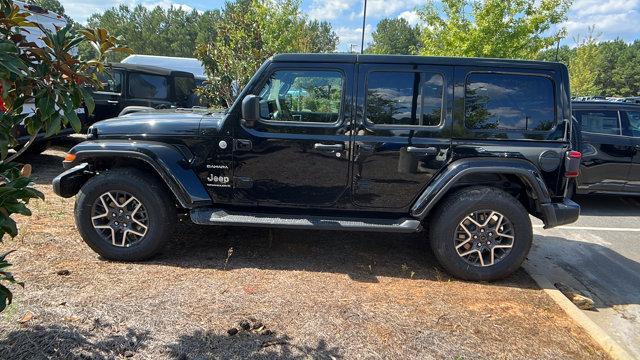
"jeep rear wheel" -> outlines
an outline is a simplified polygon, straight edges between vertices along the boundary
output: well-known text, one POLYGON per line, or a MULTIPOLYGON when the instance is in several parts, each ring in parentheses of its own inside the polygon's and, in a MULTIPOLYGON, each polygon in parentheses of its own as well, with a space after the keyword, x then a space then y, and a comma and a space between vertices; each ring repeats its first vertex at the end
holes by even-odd
POLYGON ((528 213, 519 201, 509 194, 497 188, 485 187, 471 187, 460 190, 446 198, 440 205, 430 225, 430 241, 434 254, 445 269, 458 278, 477 281, 487 281, 499 279, 509 275, 518 269, 528 253, 532 242, 532 228, 528 213))
POLYGON ((176 217, 170 194, 167 194, 163 186, 154 178, 134 169, 117 169, 107 171, 92 178, 82 187, 76 200, 75 213, 76 223, 83 239, 93 250, 106 259, 122 261, 138 261, 150 258, 158 251, 171 236, 174 221, 176 217))

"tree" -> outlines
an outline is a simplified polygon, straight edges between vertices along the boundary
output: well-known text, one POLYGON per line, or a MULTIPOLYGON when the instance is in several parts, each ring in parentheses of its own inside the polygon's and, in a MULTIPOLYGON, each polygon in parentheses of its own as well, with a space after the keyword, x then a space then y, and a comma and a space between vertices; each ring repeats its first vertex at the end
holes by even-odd
MULTIPOLYGON (((17 225, 11 216, 16 213, 27 216, 31 215, 28 205, 31 199, 43 198, 43 194, 30 186, 30 166, 25 166, 21 169, 11 161, 27 149, 42 130, 48 136, 58 133, 62 127, 70 126, 80 132, 81 125, 75 110, 85 103, 90 113, 93 109, 93 101, 85 85, 100 86, 95 73, 104 70, 103 60, 110 52, 127 50, 117 45, 117 39, 102 29, 83 29, 76 31, 71 24, 54 32, 42 28, 44 46, 40 47, 23 36, 24 31, 37 26, 27 20, 28 13, 22 11, 10 0, 0 0, 0 225, 0 243, 6 233, 13 238, 18 232, 17 225), (81 42, 88 42, 98 49, 98 57, 89 61, 82 61, 70 51, 81 42), (23 123, 31 137, 19 152, 8 157, 8 150, 15 145, 14 128, 23 123), (35 100, 36 112, 23 114, 23 105, 30 100, 35 100)), ((15 279, 7 269, 10 265, 6 258, 9 253, 0 255, 0 312, 11 302, 12 294, 3 283, 16 283, 15 279)))
POLYGON ((552 27, 560 24, 565 18, 572 0, 516 0, 512 1, 496 0, 477 1, 463 0, 442 0, 439 8, 434 1, 429 1, 419 12, 420 17, 426 25, 421 32, 422 48, 421 53, 426 55, 513 58, 534 59, 541 50, 553 46, 564 34, 564 29, 552 31, 552 27))
POLYGON ((225 106, 230 106, 236 94, 232 88, 243 88, 260 65, 269 57, 277 53, 298 52, 325 52, 334 51, 338 40, 329 23, 324 22, 310 21, 300 13, 300 3, 296 0, 240 0, 236 2, 226 2, 213 31, 216 35, 209 41, 196 47, 196 57, 203 62, 209 79, 205 86, 199 89, 199 93, 213 103, 221 103, 225 106))
MULTIPOLYGON (((196 40, 205 40, 211 37, 211 29, 215 27, 215 22, 219 16, 218 11, 207 11, 201 14, 194 10, 188 11, 178 7, 172 7, 165 9, 158 6, 150 9, 142 5, 138 5, 132 8, 126 5, 121 5, 107 10, 102 14, 97 13, 90 16, 88 20, 88 26, 93 27, 105 28, 112 34, 122 39, 134 53, 138 54, 189 57, 194 55, 196 40)), ((80 50, 85 57, 93 55, 93 50, 85 46, 80 50)), ((110 60, 117 61, 123 59, 123 54, 114 53, 110 60)))
POLYGON ((64 17, 68 24, 76 24, 70 17, 65 14, 65 10, 62 4, 57 0, 27 0, 26 3, 35 5, 47 10, 55 13, 64 17))
POLYGON ((399 54, 410 55, 418 53, 421 45, 420 38, 420 29, 416 26, 412 26, 403 18, 395 19, 384 19, 377 24, 376 29, 372 34, 373 40, 365 51, 374 54, 399 54))
POLYGON ((588 96, 599 95, 602 89, 596 81, 600 63, 600 55, 597 42, 597 38, 593 35, 593 28, 590 33, 584 40, 575 40, 579 44, 575 50, 575 55, 569 60, 570 84, 571 92, 573 96, 588 96))
POLYGON ((26 3, 38 6, 49 11, 51 11, 59 15, 64 15, 65 11, 65 10, 62 4, 57 0, 27 0, 26 3))

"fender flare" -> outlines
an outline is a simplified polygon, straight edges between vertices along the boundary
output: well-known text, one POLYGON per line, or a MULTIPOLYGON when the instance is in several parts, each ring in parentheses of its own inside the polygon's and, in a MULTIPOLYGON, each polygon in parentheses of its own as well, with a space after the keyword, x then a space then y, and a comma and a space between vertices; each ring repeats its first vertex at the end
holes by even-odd
MULTIPOLYGON (((74 146, 68 153, 76 156, 72 162, 64 162, 65 169, 80 164, 90 162, 94 159, 105 158, 123 158, 140 160, 151 166, 175 196, 181 207, 188 209, 200 206, 210 205, 212 202, 211 198, 195 172, 191 168, 185 154, 176 147, 169 144, 151 141, 90 140, 74 146)), ((76 183, 74 191, 64 191, 64 195, 68 197, 75 195, 79 189, 76 183)), ((65 187, 61 180, 57 180, 60 188, 65 187)), ((58 177, 63 178, 64 173, 58 177)))
POLYGON ((450 164, 433 179, 423 191, 414 203, 411 209, 411 215, 420 219, 424 219, 429 212, 461 178, 469 174, 484 173, 493 173, 514 175, 521 179, 532 193, 535 201, 541 211, 543 204, 547 204, 551 202, 550 194, 541 176, 535 166, 527 160, 510 158, 468 158, 454 161, 450 164))

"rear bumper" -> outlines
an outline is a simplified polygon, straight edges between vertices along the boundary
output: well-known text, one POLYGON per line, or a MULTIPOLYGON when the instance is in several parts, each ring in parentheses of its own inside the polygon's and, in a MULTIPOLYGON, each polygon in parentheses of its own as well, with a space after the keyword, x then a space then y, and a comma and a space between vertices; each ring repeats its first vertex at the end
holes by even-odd
POLYGON ((542 204, 541 209, 544 216, 543 220, 545 224, 544 228, 546 229, 576 222, 580 214, 580 206, 576 203, 566 197, 563 202, 542 204))
POLYGON ((53 191, 59 196, 66 198, 72 197, 77 194, 82 186, 92 175, 89 171, 89 163, 83 163, 65 171, 53 179, 52 183, 53 191))

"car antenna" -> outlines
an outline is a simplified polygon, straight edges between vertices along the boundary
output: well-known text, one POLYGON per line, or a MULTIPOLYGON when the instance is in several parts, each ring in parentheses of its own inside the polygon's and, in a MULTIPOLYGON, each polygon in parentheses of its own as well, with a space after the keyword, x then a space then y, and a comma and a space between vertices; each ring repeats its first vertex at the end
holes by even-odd
POLYGON ((363 19, 362 27, 362 31, 361 46, 360 53, 363 54, 364 50, 365 29, 366 21, 366 16, 367 0, 364 0, 363 19))
POLYGON ((558 38, 557 43, 555 57, 555 61, 558 62, 559 49, 560 45, 560 38, 558 38))

